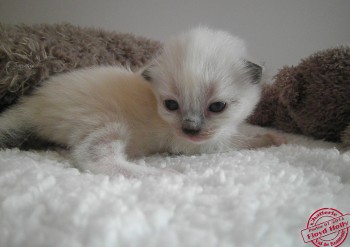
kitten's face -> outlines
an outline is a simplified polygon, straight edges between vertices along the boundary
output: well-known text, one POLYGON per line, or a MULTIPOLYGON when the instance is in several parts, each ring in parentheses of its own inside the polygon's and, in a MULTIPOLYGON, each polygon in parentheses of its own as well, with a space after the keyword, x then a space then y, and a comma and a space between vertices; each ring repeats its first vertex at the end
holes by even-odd
POLYGON ((158 111, 161 117, 172 126, 176 134, 192 142, 203 142, 224 135, 230 135, 235 131, 237 126, 251 113, 260 96, 260 88, 258 84, 261 74, 261 68, 253 63, 244 60, 245 50, 243 42, 223 32, 215 32, 205 29, 197 29, 185 34, 165 45, 164 49, 154 62, 143 72, 143 76, 151 83, 158 100, 158 111))

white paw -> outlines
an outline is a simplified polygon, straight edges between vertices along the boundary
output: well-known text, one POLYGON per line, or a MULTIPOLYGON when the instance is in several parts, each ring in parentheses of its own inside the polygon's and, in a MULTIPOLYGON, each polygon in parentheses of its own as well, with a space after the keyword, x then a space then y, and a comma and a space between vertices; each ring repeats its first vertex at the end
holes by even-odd
POLYGON ((279 146, 287 143, 287 140, 282 136, 276 133, 266 133, 268 134, 264 134, 258 135, 253 138, 249 141, 248 146, 250 148, 257 148, 275 146, 279 146))
POLYGON ((279 146, 288 143, 285 137, 276 133, 268 133, 261 136, 265 139, 266 139, 266 142, 267 146, 279 146))

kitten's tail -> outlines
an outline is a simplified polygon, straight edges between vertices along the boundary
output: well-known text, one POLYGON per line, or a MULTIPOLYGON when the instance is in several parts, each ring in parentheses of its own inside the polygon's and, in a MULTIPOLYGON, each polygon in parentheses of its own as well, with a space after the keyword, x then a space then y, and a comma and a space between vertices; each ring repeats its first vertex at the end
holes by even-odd
POLYGON ((25 140, 27 136, 30 132, 30 128, 27 117, 30 116, 30 112, 26 111, 27 110, 20 105, 17 105, 7 110, 0 115, 0 149, 8 148, 13 147, 19 146, 25 140))

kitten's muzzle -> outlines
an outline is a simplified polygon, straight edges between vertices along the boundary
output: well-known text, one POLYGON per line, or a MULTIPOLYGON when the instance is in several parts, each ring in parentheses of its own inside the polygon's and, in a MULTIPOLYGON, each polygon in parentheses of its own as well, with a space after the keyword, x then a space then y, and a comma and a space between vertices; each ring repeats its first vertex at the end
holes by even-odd
POLYGON ((183 133, 190 136, 194 136, 198 135, 201 131, 201 125, 202 125, 201 121, 197 121, 192 119, 184 119, 182 125, 182 129, 183 133))
POLYGON ((194 136, 199 134, 201 130, 202 129, 194 129, 186 128, 182 128, 183 133, 186 133, 184 134, 194 136))

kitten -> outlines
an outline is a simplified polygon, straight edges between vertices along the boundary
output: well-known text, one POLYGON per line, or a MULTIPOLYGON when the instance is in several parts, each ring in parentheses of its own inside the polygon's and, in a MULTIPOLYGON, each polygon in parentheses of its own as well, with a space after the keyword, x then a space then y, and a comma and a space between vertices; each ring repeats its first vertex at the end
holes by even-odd
POLYGON ((96 173, 111 174, 123 174, 127 176, 138 176, 163 173, 159 169, 137 165, 129 160, 137 157, 162 152, 189 154, 219 152, 240 148, 250 148, 280 144, 284 141, 273 135, 265 135, 249 139, 240 137, 236 129, 252 111, 260 97, 261 89, 260 82, 262 71, 260 66, 246 60, 246 49, 243 41, 223 31, 216 31, 205 28, 197 28, 181 35, 167 43, 151 64, 136 73, 122 67, 99 67, 79 70, 55 76, 50 79, 31 96, 25 97, 15 106, 3 113, 0 119, 0 146, 5 147, 31 133, 55 143, 67 146, 70 150, 75 164, 78 168, 96 173))

